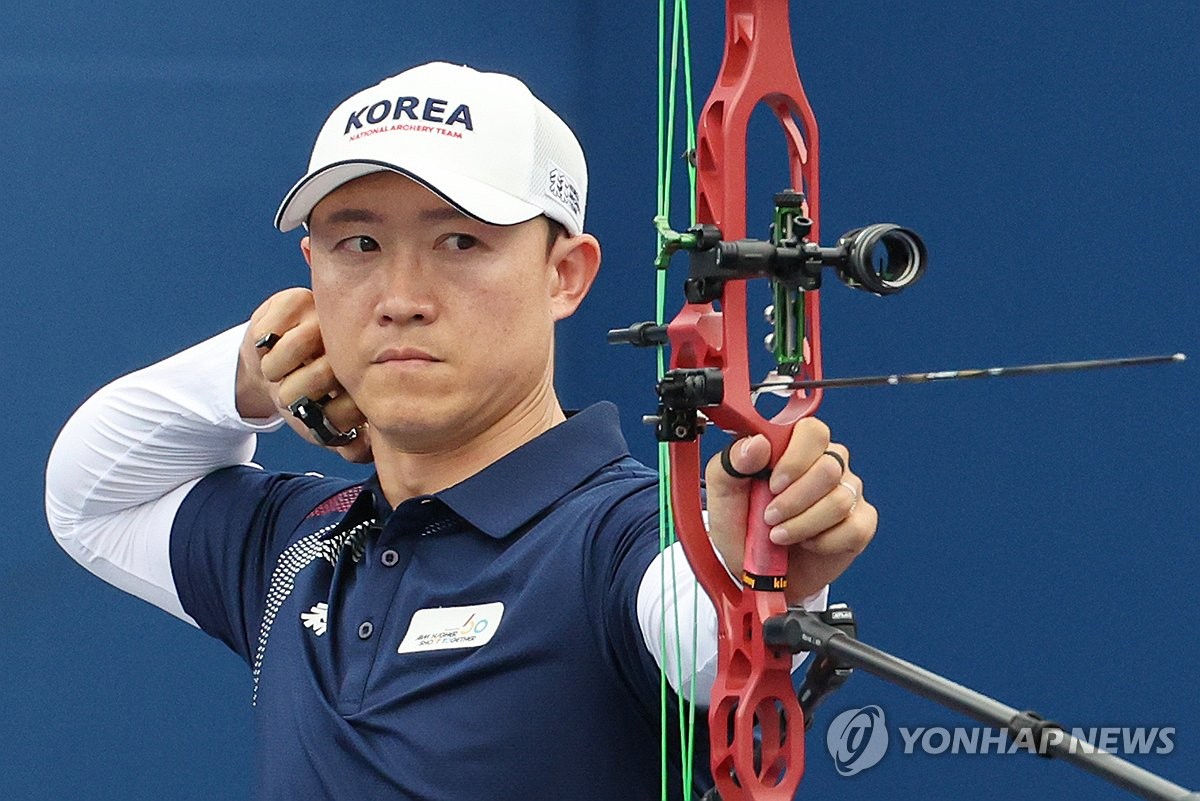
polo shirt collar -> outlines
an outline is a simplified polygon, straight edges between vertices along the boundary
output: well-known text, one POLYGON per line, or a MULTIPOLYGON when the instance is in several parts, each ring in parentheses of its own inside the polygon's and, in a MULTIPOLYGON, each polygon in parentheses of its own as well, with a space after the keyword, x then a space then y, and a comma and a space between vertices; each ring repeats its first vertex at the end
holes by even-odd
MULTIPOLYGON (((480 531, 496 539, 506 537, 606 466, 630 455, 621 431, 617 408, 611 402, 599 402, 577 412, 567 412, 567 419, 458 484, 429 496, 419 496, 403 502, 400 508, 436 499, 480 531)), ((391 513, 376 474, 362 484, 362 490, 338 525, 322 538, 327 538, 372 516, 382 521, 391 513)))
MULTIPOLYGON (((320 540, 329 540, 371 519, 379 520, 384 518, 388 509, 377 475, 373 474, 369 479, 358 486, 353 500, 336 525, 320 536, 320 540)), ((355 491, 356 487, 350 487, 342 493, 355 491)))
POLYGON ((567 419, 460 483, 439 492, 434 496, 476 528, 494 538, 506 537, 606 466, 628 456, 628 447, 621 432, 618 411, 612 403, 600 402, 577 412, 568 412, 567 419))

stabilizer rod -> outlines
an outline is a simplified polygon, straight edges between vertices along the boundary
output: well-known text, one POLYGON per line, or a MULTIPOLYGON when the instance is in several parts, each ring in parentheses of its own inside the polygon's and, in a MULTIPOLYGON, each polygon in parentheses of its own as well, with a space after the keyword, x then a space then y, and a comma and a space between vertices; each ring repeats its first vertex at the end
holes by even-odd
POLYGON ((1006 731, 1012 737, 1031 736, 1039 755, 1062 759, 1150 801, 1200 801, 1200 793, 1183 788, 1113 754, 1074 737, 1059 724, 1045 720, 1035 713, 1018 710, 920 667, 854 639, 841 629, 823 622, 817 615, 795 608, 782 615, 768 619, 764 624, 764 638, 772 645, 789 648, 792 652, 815 651, 845 665, 863 670, 914 693, 990 726, 1006 731))

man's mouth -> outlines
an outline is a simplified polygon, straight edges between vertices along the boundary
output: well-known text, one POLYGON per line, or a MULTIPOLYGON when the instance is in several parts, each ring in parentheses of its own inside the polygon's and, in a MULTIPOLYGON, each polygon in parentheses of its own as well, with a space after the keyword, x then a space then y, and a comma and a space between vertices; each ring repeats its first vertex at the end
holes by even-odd
POLYGON ((375 363, 382 363, 392 361, 428 361, 433 362, 438 360, 426 351, 417 348, 409 347, 391 348, 382 351, 376 355, 372 361, 375 363))

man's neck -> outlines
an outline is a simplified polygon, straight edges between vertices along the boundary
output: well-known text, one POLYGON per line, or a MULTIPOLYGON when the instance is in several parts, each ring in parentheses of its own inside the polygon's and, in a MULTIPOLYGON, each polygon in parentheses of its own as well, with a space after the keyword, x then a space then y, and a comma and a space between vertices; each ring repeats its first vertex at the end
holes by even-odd
POLYGON ((433 493, 462 482, 566 419, 552 387, 509 412, 482 431, 468 435, 462 440, 449 440, 439 447, 414 447, 408 443, 389 442, 380 432, 372 431, 373 454, 380 485, 389 504, 394 508, 409 498, 433 493))

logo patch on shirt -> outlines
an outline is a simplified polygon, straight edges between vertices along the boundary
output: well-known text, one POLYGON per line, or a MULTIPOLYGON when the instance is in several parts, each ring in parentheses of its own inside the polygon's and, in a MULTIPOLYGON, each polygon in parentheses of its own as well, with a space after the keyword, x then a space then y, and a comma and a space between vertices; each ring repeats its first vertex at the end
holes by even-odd
POLYGON ((324 602, 320 602, 315 605, 307 612, 301 613, 300 617, 304 626, 313 630, 314 634, 319 637, 325 633, 327 629, 327 622, 328 604, 324 602))
POLYGON ((500 623, 504 609, 502 601, 478 605, 421 609, 414 613, 407 632, 396 653, 410 653, 482 646, 491 640, 500 623))

